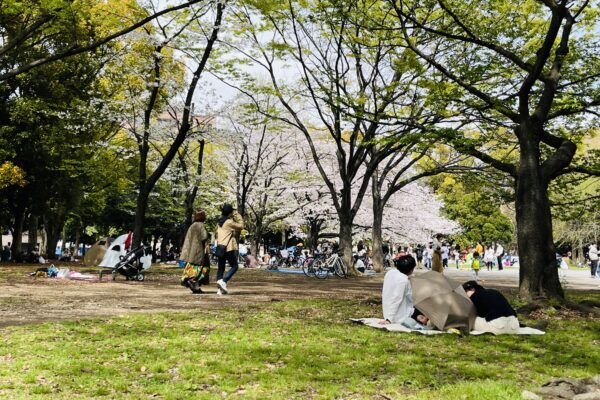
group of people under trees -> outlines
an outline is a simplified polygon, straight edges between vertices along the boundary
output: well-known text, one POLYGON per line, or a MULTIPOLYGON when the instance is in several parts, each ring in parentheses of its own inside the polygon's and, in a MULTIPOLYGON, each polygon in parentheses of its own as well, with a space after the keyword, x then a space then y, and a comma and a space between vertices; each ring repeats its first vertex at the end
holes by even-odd
MULTIPOLYGON (((482 289, 477 283, 479 270, 483 268, 491 270, 495 264, 499 270, 503 270, 502 261, 505 249, 497 242, 485 247, 481 242, 463 249, 443 241, 443 235, 436 235, 428 246, 400 247, 394 257, 395 268, 388 272, 384 281, 384 292, 395 293, 408 283, 407 277, 415 267, 423 267, 442 273, 453 261, 458 270, 461 261, 467 264, 473 271, 475 286, 471 285, 475 293, 479 293, 482 289), (395 280, 394 290, 386 289, 385 281, 395 280)), ((210 262, 210 244, 209 235, 204 224, 207 214, 203 211, 196 211, 193 217, 193 222, 186 234, 180 257, 185 265, 181 283, 195 293, 202 293, 201 286, 209 284, 210 262)), ((244 222, 240 214, 228 203, 221 208, 221 216, 217 223, 216 242, 217 246, 215 254, 218 260, 217 279, 218 295, 229 294, 227 285, 238 270, 238 253, 240 246, 240 234, 244 227, 244 222), (231 267, 225 274, 226 263, 231 267)), ((600 268, 598 268, 598 246, 593 244, 589 247, 588 256, 591 262, 591 272, 593 277, 600 276, 600 268)), ((400 313, 405 316, 413 317, 414 308, 409 315, 405 315, 412 307, 410 301, 400 301, 406 309, 400 313)), ((366 249, 361 241, 356 249, 358 253, 354 260, 358 262, 359 255, 365 255, 366 249)), ((494 308, 502 310, 502 314, 506 314, 510 311, 501 300, 494 308)), ((425 316, 415 315, 414 321, 421 321, 425 316)), ((389 255, 389 247, 385 246, 384 254, 389 255)), ((403 292, 406 298, 410 297, 410 291, 403 292)), ((480 305, 478 311, 485 308, 480 305)), ((364 263, 360 267, 365 268, 364 263)))
MULTIPOLYGON (((404 255, 395 260, 395 268, 390 269, 385 275, 382 292, 383 324, 401 324, 409 328, 427 329, 432 327, 428 317, 414 307, 411 284, 409 278, 416 266, 416 260, 410 255, 404 255)), ((475 307, 477 315, 473 329, 478 331, 500 333, 516 332, 520 327, 516 312, 502 294, 496 290, 482 287, 477 281, 472 280, 464 283, 463 288, 475 307)))

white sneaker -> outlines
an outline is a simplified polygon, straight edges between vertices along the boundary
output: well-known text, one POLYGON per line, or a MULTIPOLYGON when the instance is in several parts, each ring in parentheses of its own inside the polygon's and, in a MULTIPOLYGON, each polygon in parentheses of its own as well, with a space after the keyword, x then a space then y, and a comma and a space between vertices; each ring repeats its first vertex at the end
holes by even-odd
POLYGON ((222 295, 222 292, 220 288, 219 288, 216 293, 219 297, 220 296, 222 295))
POLYGON ((227 294, 228 292, 226 282, 222 279, 221 279, 217 281, 217 285, 222 293, 223 294, 227 294))

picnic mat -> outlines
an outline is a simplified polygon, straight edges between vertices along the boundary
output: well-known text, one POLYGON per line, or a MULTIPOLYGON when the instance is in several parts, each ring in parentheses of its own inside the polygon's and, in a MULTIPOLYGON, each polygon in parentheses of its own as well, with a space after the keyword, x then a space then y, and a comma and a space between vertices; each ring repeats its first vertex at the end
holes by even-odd
POLYGON ((265 271, 274 273, 278 273, 297 274, 304 274, 303 270, 301 269, 291 269, 283 268, 279 268, 277 269, 265 269, 265 271))
MULTIPOLYGON (((414 332, 426 335, 432 335, 450 333, 446 331, 410 329, 400 324, 390 324, 384 325, 379 323, 383 320, 380 318, 351 318, 350 320, 373 328, 386 330, 392 332, 398 332, 409 333, 414 332)), ((524 335, 543 335, 546 333, 540 330, 528 327, 521 327, 518 332, 509 334, 524 335)), ((479 335, 493 332, 471 331, 469 335, 479 335)), ((497 333, 500 334, 507 334, 505 333, 497 333)))

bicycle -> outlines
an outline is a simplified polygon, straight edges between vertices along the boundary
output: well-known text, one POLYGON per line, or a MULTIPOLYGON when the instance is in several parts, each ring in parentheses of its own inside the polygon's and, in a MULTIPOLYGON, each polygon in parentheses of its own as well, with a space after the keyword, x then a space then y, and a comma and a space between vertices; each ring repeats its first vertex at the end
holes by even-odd
POLYGON ((304 274, 308 277, 314 277, 316 274, 316 262, 325 260, 326 258, 324 254, 315 254, 314 256, 306 258, 303 263, 302 266, 302 270, 304 274))
POLYGON ((331 274, 335 274, 342 278, 347 278, 347 268, 339 254, 335 253, 325 260, 320 260, 316 261, 315 270, 315 276, 320 279, 325 279, 331 274))

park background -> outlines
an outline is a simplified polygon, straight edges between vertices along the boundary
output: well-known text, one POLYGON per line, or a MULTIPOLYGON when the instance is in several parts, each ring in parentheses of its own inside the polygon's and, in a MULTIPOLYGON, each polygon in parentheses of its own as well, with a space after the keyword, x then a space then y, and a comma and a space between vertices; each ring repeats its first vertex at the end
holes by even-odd
MULTIPOLYGON (((246 221, 245 234, 254 255, 262 244, 286 245, 284 238, 301 239, 313 251, 320 239, 337 239, 346 265, 351 265, 352 247, 359 238, 370 244, 375 271, 383 270, 382 243, 425 244, 438 232, 464 248, 476 242, 499 242, 521 262, 506 290, 515 305, 524 306, 523 319, 545 320, 554 333, 524 342, 511 338, 467 338, 468 347, 452 338, 394 338, 347 324, 348 317, 377 315, 377 278, 354 277, 331 287, 356 287, 354 293, 337 300, 301 298, 256 308, 230 299, 212 309, 196 298, 185 312, 14 327, 15 320, 7 318, 1 357, 6 363, 0 389, 11 397, 47 396, 186 397, 190 387, 208 396, 264 397, 284 388, 281 397, 466 397, 509 398, 554 376, 587 377, 598 371, 597 288, 561 281, 556 254, 567 256, 573 273, 586 273, 586 249, 599 238, 599 165, 598 108, 600 104, 597 2, 581 1, 356 1, 202 1, 176 2, 118 1, 6 0, 0 11, 0 224, 14 257, 37 250, 51 260, 68 243, 77 247, 132 230, 134 248, 144 243, 162 255, 170 245, 180 246, 195 208, 206 209, 212 231, 223 202, 233 202, 246 221), (270 370, 305 371, 293 362, 280 361, 285 353, 304 361, 303 348, 316 348, 303 378, 290 387, 291 376, 270 370), (386 367, 390 352, 400 339, 413 350, 386 367), (197 360, 175 369, 176 361, 158 362, 161 350, 172 349, 174 358, 197 360), (415 360, 430 360, 438 374, 423 374, 425 362, 415 370, 400 369, 415 360), (372 345, 374 357, 356 365, 358 349, 372 345), (140 361, 114 349, 128 344, 144 357, 140 361), (460 364, 472 349, 483 354, 477 363, 460 364), (193 335, 188 327, 195 324, 216 335, 193 335), (249 332, 264 320, 263 331, 249 332), (90 353, 100 357, 84 365, 90 353), (371 382, 365 368, 379 377, 371 382), (191 346, 174 346, 188 340, 191 346)), ((2 284, 15 290, 2 297, 5 310, 29 310, 44 303, 47 284, 65 297, 80 284, 61 287, 22 277, 33 265, 3 267, 2 284)), ((177 269, 159 265, 149 272, 148 288, 176 284, 177 269)), ((116 305, 129 286, 109 282, 101 289, 90 285, 94 305, 104 294, 116 305)), ((52 297, 56 316, 81 302, 52 297)), ((239 279, 262 280, 267 288, 275 277, 245 270, 239 279)), ((32 317, 22 323, 46 321, 32 317)))

